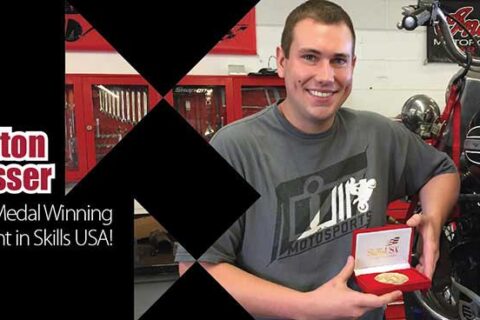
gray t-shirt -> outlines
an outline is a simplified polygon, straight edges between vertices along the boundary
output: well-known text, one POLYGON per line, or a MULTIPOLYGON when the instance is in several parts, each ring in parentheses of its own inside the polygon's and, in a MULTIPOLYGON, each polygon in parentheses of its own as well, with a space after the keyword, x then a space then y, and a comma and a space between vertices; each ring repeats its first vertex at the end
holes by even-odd
MULTIPOLYGON (((222 128, 211 141, 213 147, 262 195, 237 222, 233 224, 199 260, 213 263, 228 262, 264 279, 301 291, 313 290, 332 278, 342 269, 351 250, 352 231, 357 228, 380 226, 386 224, 386 209, 389 202, 400 197, 416 193, 432 176, 457 170, 446 154, 437 151, 406 129, 403 125, 376 114, 343 108, 338 111, 332 128, 321 134, 305 134, 291 125, 280 112, 277 105, 273 105, 258 113, 222 128)), ((194 261, 180 245, 177 250, 176 261, 194 261)), ((370 315, 368 319, 382 319, 381 311, 370 315)))

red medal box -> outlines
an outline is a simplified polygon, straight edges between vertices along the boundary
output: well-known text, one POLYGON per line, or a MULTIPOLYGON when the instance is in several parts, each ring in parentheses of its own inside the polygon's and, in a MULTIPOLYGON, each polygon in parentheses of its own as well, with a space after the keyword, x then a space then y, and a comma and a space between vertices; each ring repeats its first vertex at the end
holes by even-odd
POLYGON ((388 226, 354 230, 352 245, 352 254, 355 259, 355 267, 354 271, 357 283, 364 292, 380 295, 397 290, 405 292, 427 289, 431 287, 431 280, 410 265, 411 259, 411 251, 413 240, 413 228, 403 225, 390 225, 388 226), (387 272, 393 272, 402 274, 408 277, 408 280, 402 284, 392 284, 380 282, 374 279, 377 275, 387 272))

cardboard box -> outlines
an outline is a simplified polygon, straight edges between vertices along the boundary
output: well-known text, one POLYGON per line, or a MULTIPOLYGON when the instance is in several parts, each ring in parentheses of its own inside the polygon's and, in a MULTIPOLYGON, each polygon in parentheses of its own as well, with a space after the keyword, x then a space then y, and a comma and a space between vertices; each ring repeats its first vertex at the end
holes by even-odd
POLYGON ((388 225, 388 226, 372 228, 354 230, 352 244, 352 254, 355 259, 355 267, 354 272, 356 280, 360 288, 365 292, 379 295, 398 290, 405 292, 427 289, 431 287, 431 280, 423 274, 411 266, 411 252, 413 241, 413 228, 403 225, 388 225), (407 281, 401 284, 382 283, 374 278, 381 273, 398 273, 409 278, 407 281))

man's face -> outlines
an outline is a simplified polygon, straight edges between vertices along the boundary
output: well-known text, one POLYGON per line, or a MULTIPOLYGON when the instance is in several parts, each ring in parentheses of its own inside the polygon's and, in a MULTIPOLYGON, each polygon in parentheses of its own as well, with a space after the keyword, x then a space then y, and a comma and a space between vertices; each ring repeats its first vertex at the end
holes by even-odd
POLYGON ((293 31, 293 36, 288 59, 281 48, 277 48, 277 67, 279 76, 285 79, 287 97, 280 107, 285 116, 295 127, 307 133, 315 133, 322 132, 330 128, 333 123, 335 114, 351 92, 353 68, 356 60, 352 53, 353 39, 350 30, 344 23, 334 24, 326 24, 317 22, 312 19, 308 18, 298 22, 293 31))

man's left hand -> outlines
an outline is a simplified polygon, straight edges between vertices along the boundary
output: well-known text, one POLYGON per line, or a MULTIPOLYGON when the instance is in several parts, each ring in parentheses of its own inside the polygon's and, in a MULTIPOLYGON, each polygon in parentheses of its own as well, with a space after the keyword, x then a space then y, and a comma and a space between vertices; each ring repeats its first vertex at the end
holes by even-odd
POLYGON ((438 228, 425 214, 415 214, 407 221, 407 225, 411 227, 415 227, 420 236, 422 241, 419 263, 416 267, 419 271, 426 275, 428 278, 432 279, 435 269, 437 261, 439 258, 439 242, 440 234, 438 234, 438 228))

